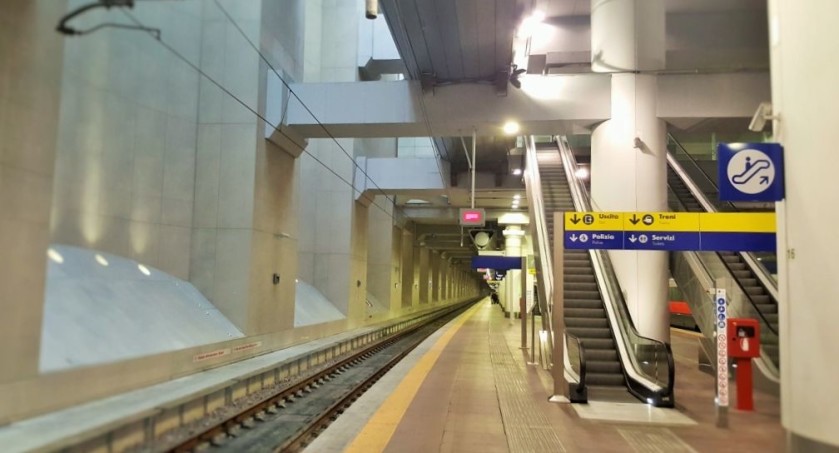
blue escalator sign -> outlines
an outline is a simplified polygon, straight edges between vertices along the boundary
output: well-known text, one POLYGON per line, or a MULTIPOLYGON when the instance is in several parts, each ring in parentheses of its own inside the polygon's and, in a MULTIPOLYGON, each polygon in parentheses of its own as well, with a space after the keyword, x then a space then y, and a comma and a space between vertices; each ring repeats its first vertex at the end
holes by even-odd
POLYGON ((766 202, 779 201, 784 198, 783 147, 777 143, 721 143, 717 145, 718 159, 718 176, 720 201, 747 201, 766 202))

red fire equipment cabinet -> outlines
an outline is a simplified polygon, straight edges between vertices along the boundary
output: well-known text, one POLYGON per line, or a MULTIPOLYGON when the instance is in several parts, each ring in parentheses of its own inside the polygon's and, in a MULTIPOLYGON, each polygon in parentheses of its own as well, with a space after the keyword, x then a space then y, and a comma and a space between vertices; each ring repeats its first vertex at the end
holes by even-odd
POLYGON ((752 383, 752 358, 760 357, 760 327, 757 319, 729 318, 727 323, 728 355, 736 360, 737 409, 741 410, 750 411, 754 410, 752 383))

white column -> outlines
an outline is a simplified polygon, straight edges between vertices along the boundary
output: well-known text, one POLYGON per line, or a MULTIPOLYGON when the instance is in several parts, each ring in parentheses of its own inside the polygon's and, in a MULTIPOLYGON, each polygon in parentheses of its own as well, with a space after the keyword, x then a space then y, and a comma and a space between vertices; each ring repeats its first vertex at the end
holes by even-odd
MULTIPOLYGON (((510 313, 511 317, 520 311, 519 300, 521 296, 521 270, 509 270, 506 275, 504 284, 505 288, 506 310, 510 313)), ((505 256, 510 257, 521 257, 522 241, 524 233, 520 225, 508 225, 503 232, 505 243, 505 256)))
POLYGON ((774 123, 775 140, 784 146, 784 176, 786 187, 786 200, 777 204, 778 222, 779 308, 782 424, 790 431, 788 452, 835 451, 839 445, 839 387, 836 382, 839 371, 835 348, 839 340, 839 331, 836 327, 839 319, 839 287, 836 282, 839 247, 835 227, 839 222, 839 181, 836 177, 837 158, 832 146, 839 142, 836 107, 839 103, 835 74, 839 68, 839 62, 826 56, 839 54, 839 40, 835 39, 836 18, 839 14, 839 3, 834 0, 816 0, 804 2, 792 0, 769 0, 769 19, 772 95, 773 113, 781 118, 774 123))
MULTIPOLYGON (((665 19, 663 0, 628 0, 620 1, 592 0, 592 64, 595 71, 612 73, 612 118, 594 128, 592 136, 592 187, 593 209, 605 211, 667 211, 665 125, 656 115, 656 76, 624 72, 662 69, 664 65, 665 19)), ((669 315, 667 301, 668 262, 666 252, 642 252, 610 251, 615 270, 634 322, 641 335, 669 342, 669 315)))

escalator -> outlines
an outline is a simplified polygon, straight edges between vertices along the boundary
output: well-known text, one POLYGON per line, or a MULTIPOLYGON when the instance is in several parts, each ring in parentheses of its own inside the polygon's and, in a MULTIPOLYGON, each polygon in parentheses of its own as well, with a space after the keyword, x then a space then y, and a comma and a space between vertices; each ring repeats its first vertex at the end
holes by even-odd
MULTIPOLYGON (((566 372, 571 387, 572 401, 585 401, 586 388, 627 388, 629 392, 643 401, 658 406, 673 407, 674 366, 669 345, 640 336, 633 326, 607 254, 603 251, 565 250, 563 260, 563 312, 565 323, 566 372)), ((536 232, 537 266, 539 273, 540 294, 548 294, 541 299, 549 300, 553 285, 550 258, 553 248, 553 217, 556 212, 590 210, 587 189, 575 176, 576 163, 563 137, 559 137, 558 143, 537 151, 532 138, 528 141, 526 179, 528 183, 528 196, 536 232)))
MULTIPOLYGON (((761 343, 762 355, 769 363, 767 367, 772 379, 776 378, 779 364, 778 343, 778 322, 777 283, 761 264, 761 258, 749 253, 733 252, 704 253, 682 252, 672 254, 671 262, 674 278, 680 287, 695 285, 699 273, 707 273, 705 280, 723 278, 734 283, 729 288, 735 295, 734 302, 739 303, 733 308, 732 317, 749 317, 757 319, 761 325, 761 343), (688 266, 683 261, 688 254, 694 262, 693 269, 687 272, 688 266)), ((696 212, 739 211, 738 206, 712 201, 718 198, 715 181, 705 173, 704 169, 670 136, 671 147, 668 153, 668 170, 669 204, 672 211, 696 212), (686 170, 689 165, 692 171, 686 170)), ((706 297, 693 291, 694 296, 688 300, 692 310, 700 314, 707 309, 706 297)), ((701 322, 697 318, 697 323, 706 337, 710 338, 714 329, 713 322, 701 322)))
MULTIPOLYGON (((625 387, 625 381, 619 360, 616 346, 603 303, 602 297, 598 289, 594 270, 588 252, 581 250, 565 250, 564 255, 564 315, 567 332, 579 339, 586 356, 586 382, 588 386, 625 387)), ((552 251, 554 245, 553 228, 554 212, 575 211, 571 193, 558 152, 554 149, 537 152, 547 226, 552 251)))

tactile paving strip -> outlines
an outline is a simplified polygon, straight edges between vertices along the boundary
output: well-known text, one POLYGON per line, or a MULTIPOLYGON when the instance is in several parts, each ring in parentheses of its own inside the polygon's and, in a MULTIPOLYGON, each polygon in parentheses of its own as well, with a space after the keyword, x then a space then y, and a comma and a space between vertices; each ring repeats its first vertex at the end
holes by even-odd
POLYGON ((508 442, 509 452, 562 452, 566 451, 553 427, 532 396, 522 371, 517 362, 512 355, 503 334, 490 328, 489 339, 491 360, 503 423, 508 442))
POLYGON ((636 452, 653 453, 698 453, 684 442, 670 430, 665 428, 619 428, 618 432, 636 452))

